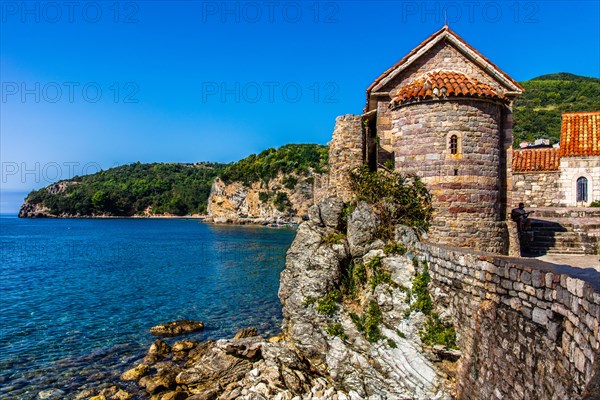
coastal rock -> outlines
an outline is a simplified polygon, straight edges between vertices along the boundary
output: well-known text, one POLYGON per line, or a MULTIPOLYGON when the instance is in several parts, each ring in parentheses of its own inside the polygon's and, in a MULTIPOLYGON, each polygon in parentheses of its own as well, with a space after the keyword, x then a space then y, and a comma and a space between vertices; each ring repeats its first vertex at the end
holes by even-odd
MULTIPOLYGON (((158 392, 164 391, 169 389, 175 385, 176 379, 177 374, 175 370, 163 369, 155 375, 151 376, 147 376, 143 378, 143 384, 147 392, 152 395, 158 392)), ((142 380, 139 381, 142 383, 142 380)))
POLYGON ((181 352, 188 351, 195 347, 198 343, 199 342, 188 340, 184 340, 182 341, 178 341, 173 344, 172 349, 173 352, 181 352))
POLYGON ((321 201, 318 205, 320 213, 321 220, 324 225, 331 228, 338 230, 342 227, 342 216, 344 205, 343 201, 339 198, 335 197, 330 197, 321 201))
POLYGON ((262 225, 296 223, 300 222, 302 215, 307 213, 315 198, 325 196, 325 187, 326 176, 311 173, 307 176, 293 174, 285 174, 281 173, 268 181, 252 182, 247 185, 241 182, 230 182, 226 183, 217 178, 211 188, 207 209, 208 215, 207 222, 246 224, 258 224, 262 225), (288 199, 282 203, 275 201, 277 197, 288 199), (297 182, 291 186, 289 182, 297 182))
POLYGON ((187 393, 179 391, 171 391, 161 395, 159 400, 185 400, 189 398, 187 393))
POLYGON ((160 336, 176 336, 189 333, 200 331, 204 329, 204 324, 199 321, 185 320, 181 320, 159 325, 153 327, 149 330, 153 335, 160 336))
POLYGON ((19 210, 18 217, 21 218, 45 218, 54 217, 49 212, 49 210, 42 204, 35 204, 27 202, 24 202, 21 206, 19 210))
POLYGON ((237 331, 233 339, 235 340, 245 338, 258 336, 258 332, 256 328, 254 327, 250 327, 248 328, 244 328, 237 331))
POLYGON ((354 258, 355 257, 365 252, 365 248, 373 241, 377 230, 379 219, 366 202, 361 201, 357 205, 355 209, 350 215, 348 220, 347 237, 350 248, 350 252, 354 258))
POLYGON ((121 379, 127 381, 132 381, 130 380, 136 381, 138 380, 145 375, 150 371, 150 367, 147 365, 142 363, 129 370, 125 372, 121 375, 121 379))
POLYGON ((49 390, 40 391, 38 394, 37 398, 43 400, 62 399, 65 394, 66 393, 62 390, 58 389, 47 389, 49 390))
MULTIPOLYGON (((411 259, 405 255, 386 256, 381 249, 385 243, 379 241, 375 246, 378 218, 366 203, 359 202, 348 220, 347 234, 349 249, 344 252, 345 244, 326 244, 321 239, 329 231, 317 221, 311 220, 302 224, 287 255, 286 268, 281 275, 280 298, 283 305, 283 328, 287 346, 309 365, 311 373, 324 377, 350 398, 392 398, 441 399, 449 395, 444 385, 445 377, 429 360, 431 356, 423 352, 418 333, 421 324, 420 313, 414 313, 406 320, 404 314, 408 307, 405 294, 400 288, 410 288, 414 270, 411 259), (343 303, 335 305, 331 316, 317 312, 313 303, 319 303, 331 291, 341 287, 341 271, 349 266, 350 253, 354 259, 361 258, 365 264, 376 256, 381 260, 380 272, 366 271, 370 280, 375 273, 385 273, 397 281, 366 285, 365 290, 360 290, 350 309, 343 303), (376 304, 381 313, 380 339, 370 343, 349 315, 364 313, 369 304, 376 304), (343 332, 344 339, 326 333, 334 323, 340 327, 336 330, 343 332)), ((411 230, 397 227, 397 236, 406 247, 417 238, 411 230)), ((287 385, 301 391, 303 386, 298 380, 284 374, 287 385)), ((327 383, 315 389, 324 394, 327 383)), ((321 211, 322 202, 314 207, 321 211)))

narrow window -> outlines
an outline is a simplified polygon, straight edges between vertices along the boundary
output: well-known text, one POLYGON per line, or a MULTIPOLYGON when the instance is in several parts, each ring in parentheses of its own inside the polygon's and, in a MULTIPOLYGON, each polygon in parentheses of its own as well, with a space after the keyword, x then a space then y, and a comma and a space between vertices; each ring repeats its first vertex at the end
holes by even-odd
POLYGON ((458 169, 454 169, 454 176, 458 176, 458 169))
POLYGON ((450 138, 450 150, 451 154, 458 154, 458 139, 457 135, 452 135, 450 138))
POLYGON ((588 192, 587 188, 588 186, 588 182, 587 178, 583 177, 581 177, 577 179, 577 185, 576 194, 577 202, 587 202, 588 200, 588 192))

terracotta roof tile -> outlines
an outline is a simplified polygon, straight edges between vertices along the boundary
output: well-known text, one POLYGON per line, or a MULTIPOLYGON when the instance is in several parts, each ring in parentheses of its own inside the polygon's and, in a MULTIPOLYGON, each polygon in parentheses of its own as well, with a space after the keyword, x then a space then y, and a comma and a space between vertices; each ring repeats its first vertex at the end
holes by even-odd
POLYGON ((591 112, 586 112, 566 113, 562 115, 562 124, 560 144, 560 153, 561 157, 576 156, 583 156, 600 155, 600 111, 595 111, 591 112))
POLYGON ((398 68, 409 61, 411 57, 419 52, 423 48, 440 36, 444 35, 452 37, 462 44, 467 49, 473 53, 492 69, 496 71, 517 88, 518 90, 522 91, 526 90, 522 86, 494 64, 491 61, 470 45, 447 26, 444 26, 422 42, 399 61, 379 76, 374 81, 367 89, 367 105, 364 112, 369 112, 369 100, 372 90, 380 83, 398 68))
POLYGON ((475 97, 506 100, 504 96, 499 94, 489 85, 481 82, 460 72, 439 70, 441 71, 430 71, 417 78, 412 82, 400 88, 398 93, 391 103, 392 106, 398 104, 417 99, 421 100, 425 99, 455 97, 475 97))
POLYGON ((555 148, 543 148, 539 149, 530 149, 514 150, 513 155, 512 166, 513 172, 522 172, 537 171, 541 172, 554 171, 558 171, 559 167, 559 151, 555 148))

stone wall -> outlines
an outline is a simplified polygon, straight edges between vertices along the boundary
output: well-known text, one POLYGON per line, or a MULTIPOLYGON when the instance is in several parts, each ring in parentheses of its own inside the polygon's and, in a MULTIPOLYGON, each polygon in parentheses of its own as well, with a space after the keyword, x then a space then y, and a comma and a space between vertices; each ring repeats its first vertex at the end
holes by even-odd
POLYGON ((462 352, 457 379, 459 399, 579 399, 593 376, 594 362, 599 365, 600 321, 600 281, 598 272, 587 272, 589 277, 576 277, 582 270, 529 260, 500 257, 468 250, 420 243, 416 245, 420 250, 420 256, 428 261, 432 282, 431 291, 434 295, 434 301, 447 307, 457 330, 458 344, 462 352))
POLYGON ((515 207, 521 202, 525 203, 527 207, 533 208, 540 207, 547 207, 558 206, 560 202, 559 193, 559 180, 560 174, 556 171, 550 172, 513 172, 512 201, 512 206, 515 207))
POLYGON ((600 200, 600 156, 590 156, 588 157, 562 157, 560 161, 560 190, 562 194, 561 205, 566 206, 588 206, 593 200, 600 200), (579 177, 585 177, 588 181, 588 202, 584 204, 580 203, 578 204, 576 200, 576 182, 579 177))
POLYGON ((337 117, 332 139, 329 145, 329 195, 336 195, 346 201, 350 200, 352 196, 348 186, 349 172, 353 169, 362 165, 365 159, 365 141, 364 137, 362 117, 350 114, 337 117))
POLYGON ((392 129, 396 169, 404 174, 414 174, 420 176, 433 195, 434 216, 431 235, 441 243, 505 254, 508 249, 508 237, 505 220, 506 210, 506 197, 502 194, 506 180, 505 165, 506 156, 503 152, 502 115, 501 106, 495 103, 472 100, 452 100, 410 104, 392 111, 392 129), (458 136, 458 154, 450 154, 449 141, 453 134, 458 136))

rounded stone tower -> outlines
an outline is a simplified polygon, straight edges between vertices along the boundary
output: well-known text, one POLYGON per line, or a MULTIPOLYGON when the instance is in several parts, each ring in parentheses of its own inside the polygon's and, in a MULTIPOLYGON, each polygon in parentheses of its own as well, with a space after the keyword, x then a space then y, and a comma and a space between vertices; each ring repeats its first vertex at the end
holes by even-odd
POLYGON ((431 192, 433 197, 434 217, 430 235, 435 242, 505 254, 509 245, 506 227, 506 156, 503 144, 508 100, 491 86, 461 72, 442 70, 436 70, 422 74, 410 82, 399 87, 390 105, 391 138, 395 156, 396 169, 404 174, 412 174, 420 176, 431 192))

